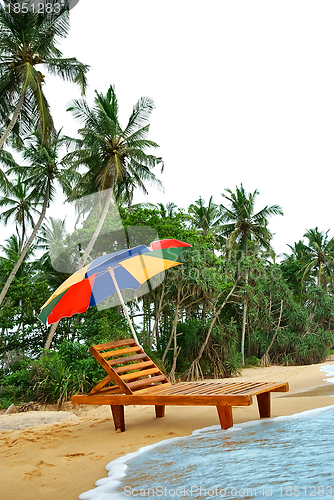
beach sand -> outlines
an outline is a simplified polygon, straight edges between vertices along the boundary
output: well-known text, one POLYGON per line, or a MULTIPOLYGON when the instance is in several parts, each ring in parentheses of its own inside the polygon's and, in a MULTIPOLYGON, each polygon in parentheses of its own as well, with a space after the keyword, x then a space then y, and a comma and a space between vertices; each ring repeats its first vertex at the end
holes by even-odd
MULTIPOLYGON (((154 407, 125 407, 126 430, 123 434, 115 432, 109 407, 85 406, 73 406, 68 403, 63 406, 63 411, 37 411, 7 415, 0 415, 0 454, 1 500, 76 500, 79 494, 93 488, 96 480, 106 476, 105 466, 111 461, 143 446, 173 437, 189 435, 196 429, 219 424, 216 407, 166 407, 166 417, 161 419, 155 419, 154 407)), ((290 387, 289 393, 272 393, 272 417, 287 415, 334 404, 334 384, 325 382, 326 373, 320 370, 321 366, 334 364, 333 360, 323 364, 306 366, 256 368, 244 369, 237 381, 263 381, 288 382, 290 387)), ((256 401, 248 407, 233 408, 234 424, 259 419, 256 401)))

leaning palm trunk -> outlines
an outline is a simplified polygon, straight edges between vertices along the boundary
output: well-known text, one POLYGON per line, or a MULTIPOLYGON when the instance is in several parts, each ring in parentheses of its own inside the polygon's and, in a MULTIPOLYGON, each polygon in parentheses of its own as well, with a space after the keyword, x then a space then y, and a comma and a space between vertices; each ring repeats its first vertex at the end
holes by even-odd
POLYGON ((39 218, 31 235, 23 249, 18 260, 8 278, 1 292, 0 297, 0 305, 1 305, 11 284, 27 253, 31 246, 42 223, 45 216, 46 211, 48 203, 50 188, 50 181, 49 179, 47 186, 44 200, 41 213, 39 218))
POLYGON ((164 363, 174 336, 174 333, 176 336, 176 333, 178 318, 180 307, 180 290, 178 290, 178 293, 176 305, 174 318, 172 327, 172 331, 166 347, 162 357, 162 363, 164 363))
MULTIPOLYGON (((113 193, 113 189, 110 189, 98 224, 94 233, 90 241, 82 258, 81 263, 79 269, 84 266, 91 251, 98 237, 104 222, 109 209, 113 193)), ((50 328, 48 336, 44 345, 44 349, 49 350, 52 340, 57 328, 59 321, 55 322, 57 323, 52 324, 51 328, 50 328)))
POLYGON ((18 101, 11 120, 5 132, 1 138, 0 141, 0 149, 2 149, 4 144, 8 138, 14 127, 20 114, 24 100, 26 91, 26 88, 24 88, 21 93, 20 97, 18 101))
POLYGON ((84 266, 89 255, 99 235, 109 209, 113 194, 113 190, 109 188, 109 192, 106 198, 105 204, 98 224, 92 237, 89 244, 88 245, 82 258, 81 265, 82 268, 84 266))
POLYGON ((59 321, 55 322, 57 323, 52 324, 47 338, 44 347, 44 349, 48 350, 49 349, 54 335, 56 330, 59 323, 59 321))
MULTIPOLYGON (((175 312, 175 315, 172 330, 172 335, 174 347, 173 348, 173 359, 172 368, 169 374, 169 378, 172 384, 176 382, 175 376, 177 359, 181 349, 181 347, 177 345, 177 327, 179 311, 179 301, 175 312)), ((180 296, 180 294, 178 291, 178 296, 180 296)))
POLYGON ((163 283, 162 286, 161 295, 159 301, 158 309, 156 310, 155 311, 155 320, 152 332, 149 338, 148 346, 150 350, 152 348, 154 337, 158 335, 157 334, 159 323, 159 321, 163 307, 163 303, 165 288, 165 283, 163 283))

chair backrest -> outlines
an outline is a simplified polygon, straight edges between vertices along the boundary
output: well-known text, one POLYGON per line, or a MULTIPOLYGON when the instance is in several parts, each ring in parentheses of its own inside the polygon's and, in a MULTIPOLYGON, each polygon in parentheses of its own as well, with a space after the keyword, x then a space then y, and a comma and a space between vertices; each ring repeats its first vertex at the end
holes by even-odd
POLYGON ((108 374, 89 394, 99 393, 132 394, 140 390, 153 387, 162 384, 170 383, 167 378, 137 343, 134 339, 129 339, 103 344, 95 345, 90 348, 91 353, 108 374), (108 386, 110 382, 114 384, 108 386))

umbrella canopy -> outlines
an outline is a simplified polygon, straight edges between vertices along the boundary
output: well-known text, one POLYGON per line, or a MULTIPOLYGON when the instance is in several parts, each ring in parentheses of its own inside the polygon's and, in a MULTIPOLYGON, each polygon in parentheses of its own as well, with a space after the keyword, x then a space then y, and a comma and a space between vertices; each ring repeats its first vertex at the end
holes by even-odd
MULTIPOLYGON (((39 318, 44 324, 49 325, 56 322, 64 317, 70 317, 76 313, 83 313, 90 307, 98 304, 117 292, 121 305, 125 308, 120 290, 127 289, 137 290, 141 285, 154 276, 170 268, 182 264, 182 254, 189 244, 173 239, 154 241, 149 247, 142 245, 129 249, 123 250, 99 257, 89 264, 72 275, 56 290, 41 308, 39 318)), ((124 310, 129 321, 128 312, 124 310)))

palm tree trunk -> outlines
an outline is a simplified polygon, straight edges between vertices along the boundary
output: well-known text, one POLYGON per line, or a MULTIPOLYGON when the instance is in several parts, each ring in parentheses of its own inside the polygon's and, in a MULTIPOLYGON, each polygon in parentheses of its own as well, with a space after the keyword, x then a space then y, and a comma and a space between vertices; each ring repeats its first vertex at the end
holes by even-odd
POLYGON ((153 329, 151 335, 150 334, 148 345, 149 349, 152 349, 154 338, 158 329, 159 322, 163 306, 163 301, 165 288, 165 284, 163 283, 161 294, 159 301, 158 307, 155 308, 155 319, 153 329))
POLYGON ((13 129, 16 123, 20 113, 24 100, 26 91, 25 87, 24 89, 22 89, 20 97, 18 101, 11 120, 5 132, 1 138, 0 141, 0 149, 2 149, 5 142, 9 136, 13 129))
POLYGON ((93 247, 100 232, 104 222, 110 206, 111 198, 112 200, 113 190, 109 188, 109 191, 99 222, 92 237, 90 242, 82 258, 81 266, 83 267, 84 266, 89 255, 93 247))
POLYGON ((5 297, 10 285, 12 282, 26 255, 34 240, 38 231, 38 230, 42 223, 45 216, 46 211, 49 199, 50 185, 50 180, 49 178, 47 186, 44 200, 41 213, 37 223, 31 235, 23 249, 20 255, 18 260, 8 278, 1 292, 0 297, 0 305, 1 305, 5 297))
POLYGON ((47 350, 49 349, 55 332, 59 323, 59 319, 57 322, 52 324, 50 329, 49 332, 48 336, 44 345, 44 349, 47 350))
MULTIPOLYGON (((246 291, 244 298, 243 316, 242 325, 241 347, 242 365, 244 365, 245 357, 244 358, 245 339, 246 325, 248 309, 248 300, 247 293, 246 291)), ((247 242, 248 234, 246 234, 245 237, 245 257, 247 260, 248 249, 247 242)), ((245 283, 247 289, 248 281, 248 271, 247 264, 246 262, 245 277, 245 283)))
POLYGON ((180 291, 178 288, 178 294, 175 312, 172 328, 172 331, 166 347, 162 357, 162 363, 164 363, 170 347, 172 341, 174 337, 174 329, 175 331, 175 336, 176 334, 177 324, 178 320, 180 304, 180 291))
POLYGON ((25 234, 25 224, 24 219, 23 217, 22 226, 22 231, 20 244, 18 252, 18 254, 19 256, 21 252, 24 244, 25 234))

